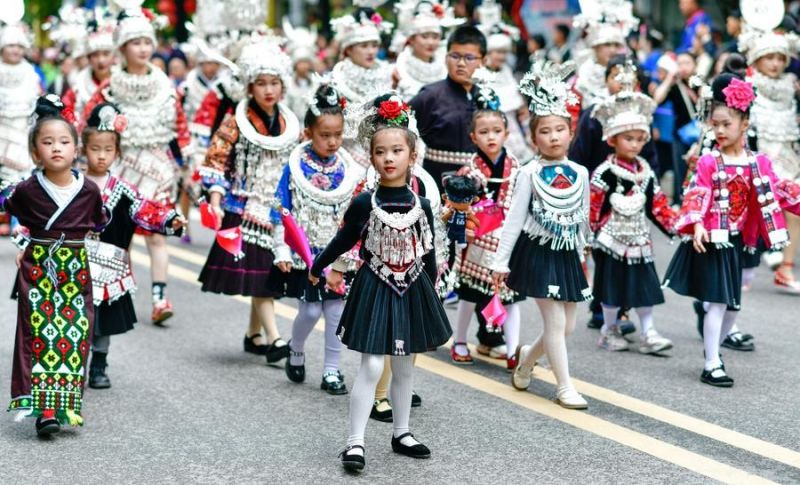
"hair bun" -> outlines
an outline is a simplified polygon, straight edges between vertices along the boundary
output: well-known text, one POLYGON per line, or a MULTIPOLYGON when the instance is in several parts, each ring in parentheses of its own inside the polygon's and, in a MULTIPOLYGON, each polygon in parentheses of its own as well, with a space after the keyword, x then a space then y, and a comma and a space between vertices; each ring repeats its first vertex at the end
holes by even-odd
POLYGON ((119 108, 114 103, 101 103, 94 107, 89 116, 86 122, 86 126, 100 131, 112 131, 119 132, 123 131, 125 127, 121 125, 120 116, 122 114, 119 108))
POLYGON ((728 72, 723 72, 716 77, 713 81, 711 87, 714 100, 722 103, 726 103, 726 97, 723 91, 726 87, 727 88, 733 79, 742 79, 735 74, 728 72))
POLYGON ((37 99, 35 110, 35 114, 40 118, 49 117, 62 117, 62 110, 64 110, 64 104, 58 96, 54 94, 48 94, 37 99))
POLYGON ((747 62, 744 56, 738 53, 731 53, 726 60, 723 67, 722 72, 725 73, 733 74, 743 79, 746 75, 746 71, 748 67, 747 62))
POLYGON ((344 98, 334 86, 330 84, 322 84, 316 91, 314 95, 316 100, 316 107, 321 110, 326 109, 343 109, 342 102, 344 98))

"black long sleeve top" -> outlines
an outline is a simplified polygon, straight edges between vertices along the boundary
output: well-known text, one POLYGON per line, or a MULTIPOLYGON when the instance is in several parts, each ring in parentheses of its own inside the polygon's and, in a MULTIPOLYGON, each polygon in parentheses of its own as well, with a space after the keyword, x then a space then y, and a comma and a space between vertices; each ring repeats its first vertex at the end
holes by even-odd
MULTIPOLYGON (((323 269, 331 264, 342 254, 350 250, 357 243, 361 240, 361 258, 366 261, 364 245, 364 241, 367 235, 367 225, 372 209, 372 192, 363 192, 354 198, 344 215, 342 225, 335 236, 317 257, 311 269, 311 274, 319 278, 322 273, 323 269)), ((383 209, 391 213, 397 212, 404 213, 409 211, 414 205, 414 194, 406 187, 390 187, 378 186, 376 194, 378 205, 383 209)), ((424 270, 432 282, 436 281, 437 271, 435 248, 423 256, 424 270)), ((434 221, 430 203, 426 198, 420 197, 420 204, 424 211, 429 227, 433 228, 434 221)))

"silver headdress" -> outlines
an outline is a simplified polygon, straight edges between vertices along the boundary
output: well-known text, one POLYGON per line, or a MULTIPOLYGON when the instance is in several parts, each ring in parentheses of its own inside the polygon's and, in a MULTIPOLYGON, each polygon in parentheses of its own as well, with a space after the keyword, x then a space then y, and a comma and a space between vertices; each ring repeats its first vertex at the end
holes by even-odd
POLYGON ((288 87, 292 81, 292 63, 290 57, 280 48, 285 39, 272 35, 253 36, 250 42, 244 46, 236 63, 237 70, 236 75, 245 86, 253 82, 259 75, 267 74, 279 77, 283 83, 284 87, 288 87))
POLYGON ((90 11, 71 4, 66 4, 59 9, 57 17, 51 17, 42 25, 42 29, 48 32, 48 36, 52 42, 66 49, 74 57, 79 57, 86 54, 86 41, 88 25, 91 15, 90 11))
POLYGON ((294 63, 304 60, 310 60, 314 59, 318 51, 316 42, 317 42, 318 35, 315 28, 310 29, 303 27, 294 27, 291 23, 288 17, 283 17, 282 28, 284 35, 288 38, 287 47, 288 53, 294 63))
POLYGON ((371 140, 381 126, 391 126, 404 127, 418 136, 417 123, 413 110, 404 102, 399 94, 393 91, 380 96, 354 108, 351 112, 354 119, 360 119, 356 139, 365 151, 369 152, 371 140), (388 118, 384 115, 387 111, 382 106, 389 107, 395 108, 389 111, 393 113, 400 113, 395 118, 388 118))
POLYGON ((502 6, 494 0, 486 0, 477 8, 479 23, 478 27, 484 34, 487 39, 487 50, 511 50, 513 46, 513 41, 519 40, 520 32, 518 28, 505 24, 502 20, 502 6))
POLYGON ((331 76, 329 75, 321 76, 313 72, 311 79, 312 86, 305 98, 309 110, 316 116, 320 116, 321 112, 319 106, 319 100, 317 93, 320 87, 327 85, 331 88, 324 98, 324 102, 330 107, 339 106, 343 111, 347 105, 346 99, 338 90, 331 76))
POLYGON ((532 67, 531 71, 526 74, 520 83, 520 92, 530 98, 529 108, 532 113, 538 116, 555 115, 570 118, 567 105, 578 105, 577 95, 571 90, 566 81, 574 70, 575 66, 573 62, 569 61, 559 66, 547 60, 539 60, 532 67))
POLYGON ((448 29, 465 23, 465 19, 455 17, 453 9, 447 0, 438 1, 434 0, 401 0, 395 4, 394 8, 397 18, 397 29, 394 36, 401 36, 404 42, 413 35, 425 33, 441 33, 443 29, 448 29))
MULTIPOLYGON (((385 21, 377 12, 368 17, 362 11, 356 10, 355 12, 343 16, 330 21, 331 27, 335 34, 335 39, 339 44, 342 50, 355 44, 366 42, 380 42, 382 33, 389 34, 394 24, 385 21)), ((356 0, 353 5, 357 8, 376 8, 381 5, 383 1, 356 0)))
POLYGON ((167 22, 166 17, 153 14, 150 10, 142 8, 143 0, 109 0, 109 10, 113 13, 118 13, 118 20, 116 28, 114 32, 114 43, 117 48, 121 48, 128 41, 139 38, 149 38, 155 46, 157 43, 155 32, 166 26, 167 22))
POLYGON ((640 20, 633 15, 633 4, 627 0, 580 0, 581 14, 574 17, 574 26, 586 29, 588 42, 591 47, 606 44, 617 44, 624 45, 626 36, 637 27, 640 20))
POLYGON ((603 141, 615 135, 631 130, 641 130, 649 134, 656 105, 652 98, 634 90, 637 72, 636 66, 629 60, 624 65, 620 66, 620 71, 616 76, 616 80, 622 84, 622 90, 614 96, 607 97, 594 107, 591 115, 600 122, 603 129, 603 141))
POLYGON ((483 67, 475 70, 472 79, 473 84, 477 87, 477 95, 475 98, 476 104, 479 110, 483 110, 500 111, 501 103, 499 98, 492 86, 496 81, 496 74, 483 67))
POLYGON ((753 64, 760 58, 768 54, 775 53, 783 54, 786 58, 787 66, 790 58, 796 55, 800 49, 800 38, 794 32, 778 32, 774 30, 782 23, 785 11, 783 0, 742 0, 740 5, 744 24, 742 33, 738 40, 739 50, 746 55, 748 64, 753 64))
POLYGON ((0 48, 11 45, 20 45, 26 49, 31 47, 31 35, 29 27, 22 21, 24 14, 24 0, 5 0, 0 11, 0 48))

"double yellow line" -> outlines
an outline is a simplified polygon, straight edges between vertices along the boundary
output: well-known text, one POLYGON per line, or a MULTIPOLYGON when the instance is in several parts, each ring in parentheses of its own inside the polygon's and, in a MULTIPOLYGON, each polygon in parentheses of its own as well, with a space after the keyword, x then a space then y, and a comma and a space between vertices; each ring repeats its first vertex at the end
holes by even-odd
MULTIPOLYGON (((442 377, 572 426, 721 482, 754 484, 774 482, 699 454, 588 414, 564 409, 549 400, 531 393, 516 391, 510 386, 430 357, 421 354, 417 360, 417 367, 442 377)), ((694 433, 762 457, 800 469, 800 453, 639 399, 577 379, 573 379, 578 391, 588 397, 694 433)), ((184 262, 201 266, 205 263, 205 258, 191 251, 169 246, 170 255, 184 262)), ((172 265, 169 272, 171 277, 199 286, 196 273, 180 266, 172 265)), ((290 320, 294 319, 296 312, 295 308, 276 301, 275 308, 277 315, 290 320)), ((537 368, 536 378, 555 385, 555 379, 551 372, 537 368)), ((149 259, 144 253, 135 250, 131 253, 134 263, 149 265, 149 259)), ((481 360, 494 365, 504 366, 504 362, 477 356, 481 360)), ((230 298, 249 305, 249 298, 238 296, 230 298)), ((142 248, 143 242, 137 238, 134 243, 142 248)))

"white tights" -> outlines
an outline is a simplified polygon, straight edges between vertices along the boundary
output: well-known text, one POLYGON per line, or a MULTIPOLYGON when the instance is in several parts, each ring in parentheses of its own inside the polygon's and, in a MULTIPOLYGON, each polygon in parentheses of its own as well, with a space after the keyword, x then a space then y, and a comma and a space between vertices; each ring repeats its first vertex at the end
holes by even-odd
MULTIPOLYGON (((507 317, 503 325, 503 329, 505 340, 509 353, 513 353, 519 343, 520 325, 520 312, 518 303, 506 305, 507 317)), ((458 304, 456 322, 456 328, 454 336, 454 342, 463 343, 467 341, 467 333, 476 305, 476 303, 460 300, 458 304)), ((462 355, 467 355, 467 349, 457 345, 456 352, 462 355)))
POLYGON ((577 306, 575 302, 556 301, 551 299, 535 298, 536 303, 539 308, 543 318, 543 332, 534 342, 528 354, 520 356, 521 361, 527 366, 531 366, 546 353, 551 366, 557 380, 558 390, 573 389, 569 373, 569 367, 566 343, 566 338, 574 331, 576 324, 576 310, 577 306))
MULTIPOLYGON (((351 446, 357 445, 364 446, 364 438, 365 430, 373 404, 375 389, 383 371, 385 356, 373 354, 361 354, 361 364, 352 388, 350 400, 350 434, 346 445, 351 446)), ((413 376, 413 355, 390 356, 392 379, 389 393, 393 410, 393 431, 395 438, 409 432, 409 423, 411 407, 413 376)), ((416 442, 406 439, 401 441, 408 446, 412 445, 416 442)))
MULTIPOLYGON (((291 350, 302 353, 307 339, 320 317, 324 314, 325 320, 325 345, 324 372, 338 370, 342 348, 342 344, 336 334, 344 307, 344 301, 337 299, 311 303, 298 300, 298 311, 292 327, 292 339, 290 343, 291 350)), ((292 365, 304 365, 304 357, 292 357, 292 365)))
POLYGON ((719 356, 721 344, 734 326, 736 317, 739 312, 727 310, 727 305, 720 303, 706 303, 708 305, 704 319, 704 326, 703 330, 704 338, 705 362, 705 369, 709 371, 721 366, 722 362, 719 356))

